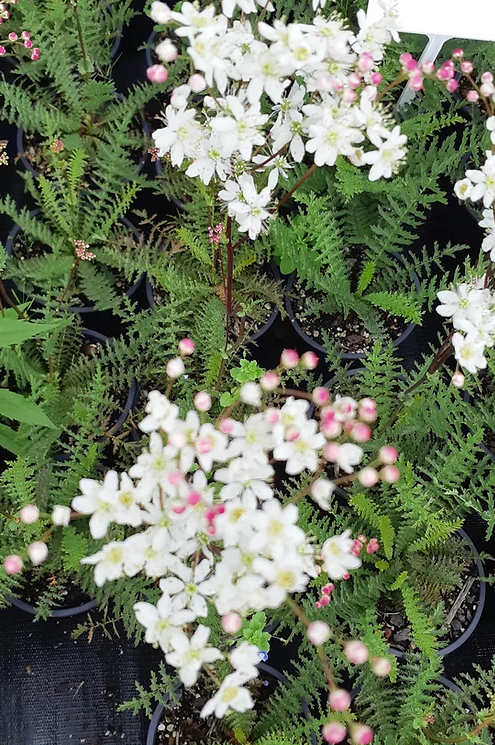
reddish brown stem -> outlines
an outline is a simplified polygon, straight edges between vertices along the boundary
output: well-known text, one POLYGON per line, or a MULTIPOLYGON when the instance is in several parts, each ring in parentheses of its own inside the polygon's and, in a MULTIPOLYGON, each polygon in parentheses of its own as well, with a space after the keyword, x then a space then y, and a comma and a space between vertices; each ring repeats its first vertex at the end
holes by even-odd
POLYGON ((232 314, 232 297, 233 275, 233 257, 234 249, 231 238, 232 230, 232 226, 231 217, 228 217, 226 229, 227 243, 227 262, 226 285, 226 302, 227 316, 229 319, 232 314))

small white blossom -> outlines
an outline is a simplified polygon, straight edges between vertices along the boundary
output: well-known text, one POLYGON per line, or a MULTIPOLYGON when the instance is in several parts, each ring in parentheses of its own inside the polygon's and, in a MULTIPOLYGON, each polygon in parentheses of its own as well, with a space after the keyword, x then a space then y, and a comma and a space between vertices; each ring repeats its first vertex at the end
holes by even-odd
POLYGON ((326 541, 321 548, 321 554, 323 561, 323 568, 330 578, 335 580, 340 579, 350 570, 359 568, 361 565, 361 560, 350 552, 354 541, 350 537, 350 530, 346 530, 340 535, 334 536, 326 541))
POLYGON ((172 642, 173 646, 173 650, 166 655, 166 659, 167 663, 178 669, 179 678, 186 687, 194 686, 197 681, 199 673, 203 664, 209 664, 223 657, 222 653, 216 648, 206 646, 210 633, 210 629, 203 625, 199 625, 190 639, 185 634, 174 638, 172 642))

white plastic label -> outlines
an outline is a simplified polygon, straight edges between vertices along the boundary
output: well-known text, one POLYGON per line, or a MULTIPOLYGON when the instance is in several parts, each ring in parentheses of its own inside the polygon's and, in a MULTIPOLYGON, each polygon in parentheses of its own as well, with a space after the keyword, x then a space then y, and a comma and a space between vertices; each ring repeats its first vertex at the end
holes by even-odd
MULTIPOLYGON (((394 4, 398 14, 400 30, 407 32, 431 36, 438 35, 458 39, 471 39, 487 41, 495 41, 495 0, 445 0, 396 0, 394 4)), ((368 12, 371 23, 383 17, 383 11, 378 0, 369 0, 368 12)))

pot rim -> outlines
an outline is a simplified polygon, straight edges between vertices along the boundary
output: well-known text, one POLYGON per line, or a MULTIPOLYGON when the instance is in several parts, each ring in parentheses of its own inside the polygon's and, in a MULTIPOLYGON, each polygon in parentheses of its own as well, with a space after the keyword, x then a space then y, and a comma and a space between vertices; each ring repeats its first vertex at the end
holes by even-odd
MULTIPOLYGON (((325 348, 306 334, 294 313, 291 299, 289 295, 296 278, 296 271, 289 275, 286 287, 285 296, 285 303, 286 311, 293 327, 300 338, 316 351, 323 355, 326 359, 327 353, 325 348)), ((392 347, 399 347, 410 335, 416 327, 416 324, 411 322, 406 327, 400 336, 395 339, 392 343, 392 347)), ((352 353, 346 352, 341 352, 342 359, 347 360, 352 360, 365 359, 370 354, 366 352, 352 353)), ((417 272, 413 271, 413 280, 416 291, 419 292, 421 285, 417 272)), ((389 254, 399 261, 405 267, 403 258, 399 253, 394 252, 389 254)))
MULTIPOLYGON (((52 618, 66 618, 87 612, 96 607, 96 600, 91 600, 81 605, 68 608, 61 608, 52 610, 49 617, 52 618)), ((36 608, 28 603, 13 596, 8 595, 7 599, 11 604, 21 610, 34 616, 37 612, 36 608)))
MULTIPOLYGON (((14 243, 17 236, 21 231, 21 227, 15 223, 9 234, 3 250, 7 256, 14 256, 14 243)), ((90 313, 98 313, 102 311, 95 310, 94 304, 87 306, 69 306, 66 310, 71 313, 85 314, 90 313)), ((129 298, 132 298, 143 282, 145 275, 141 275, 131 287, 126 290, 124 294, 129 298)), ((140 235, 138 229, 125 216, 119 217, 119 222, 132 230, 135 237, 140 235)), ((13 280, 10 280, 10 285, 19 296, 26 295, 13 280)), ((42 211, 39 207, 29 212, 29 217, 35 217, 42 211)), ((32 297, 33 301, 44 306, 44 302, 33 294, 26 297, 32 297)))
MULTIPOLYGON (((150 721, 146 739, 146 745, 156 745, 157 728, 161 720, 162 714, 169 700, 169 695, 165 694, 161 703, 157 704, 150 721)), ((260 671, 270 675, 282 683, 286 681, 286 677, 279 671, 266 663, 260 662, 257 666, 260 671)), ((310 711, 306 702, 301 701, 301 710, 304 717, 308 719, 310 715, 310 711)), ((317 738, 316 734, 313 730, 311 733, 311 745, 317 745, 317 738)), ((173 687, 174 692, 183 687, 181 682, 177 680, 173 687)))

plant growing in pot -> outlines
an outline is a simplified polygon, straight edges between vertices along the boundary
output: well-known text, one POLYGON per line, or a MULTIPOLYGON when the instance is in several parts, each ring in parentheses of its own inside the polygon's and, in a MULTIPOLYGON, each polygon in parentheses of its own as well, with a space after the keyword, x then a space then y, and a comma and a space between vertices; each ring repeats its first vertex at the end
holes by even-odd
MULTIPOLYGON (((133 232, 121 218, 128 210, 140 187, 136 182, 121 184, 117 192, 110 181, 102 181, 102 190, 84 190, 87 159, 82 150, 75 150, 68 161, 59 159, 56 171, 50 180, 43 176, 36 181, 30 176, 27 181, 30 192, 39 206, 39 212, 29 212, 25 207, 19 212, 10 196, 0 202, 0 211, 10 216, 18 226, 6 247, 9 254, 5 276, 13 282, 15 294, 38 300, 55 308, 85 313, 111 309, 117 313, 122 302, 120 296, 125 290, 125 278, 112 268, 112 253, 105 244, 113 241, 114 254, 119 244, 125 243, 125 235, 133 232)), ((135 284, 129 291, 131 295, 137 289, 135 284)))
MULTIPOLYGON (((124 585, 131 585, 140 574, 160 582, 161 595, 155 604, 145 597, 133 605, 137 621, 144 627, 146 640, 160 648, 186 688, 207 676, 214 682, 213 695, 203 706, 201 715, 223 717, 230 709, 242 713, 253 707, 252 682, 258 677, 259 647, 251 643, 232 644, 244 618, 285 604, 297 618, 313 646, 313 661, 320 659, 319 679, 331 688, 330 712, 325 712, 325 724, 335 726, 338 711, 353 737, 360 730, 348 712, 349 695, 338 687, 328 656, 344 659, 359 665, 369 656, 363 643, 333 637, 326 622, 311 623, 293 594, 304 593, 312 582, 337 581, 362 562, 350 552, 350 534, 326 536, 318 551, 309 543, 307 532, 297 525, 299 512, 296 503, 311 495, 325 505, 334 486, 320 476, 331 442, 307 415, 311 394, 302 392, 295 397, 284 386, 284 379, 300 364, 310 368, 315 361, 306 355, 300 363, 295 353, 287 349, 277 370, 242 385, 234 402, 224 409, 214 391, 193 393, 194 408, 187 411, 187 402, 196 385, 185 371, 185 360, 195 349, 190 339, 183 339, 179 347, 181 356, 168 360, 167 396, 155 391, 149 394, 146 418, 139 424, 143 432, 150 433, 149 442, 127 473, 107 472, 103 484, 88 478, 81 481, 81 494, 73 500, 72 507, 80 515, 90 515, 89 531, 100 547, 95 554, 83 559, 83 564, 95 565, 95 581, 108 598, 112 581, 125 579, 124 585), (283 462, 296 484, 283 505, 273 490, 270 457, 283 462), (278 390, 290 398, 280 407, 269 405, 278 390)), ((354 423, 359 427, 358 406, 354 423)), ((319 388, 312 393, 318 402, 319 388)), ((382 478, 389 478, 386 466, 382 478)))
POLYGON ((47 174, 54 169, 54 152, 68 158, 75 149, 83 148, 88 158, 88 167, 91 172, 103 155, 122 179, 132 179, 143 165, 149 131, 146 126, 143 134, 142 108, 155 92, 153 86, 136 86, 124 97, 116 93, 110 74, 110 46, 105 43, 114 28, 130 18, 130 2, 115 4, 111 12, 102 0, 81 0, 65 3, 60 0, 47 7, 39 8, 37 3, 25 3, 24 13, 39 33, 43 43, 44 56, 33 65, 25 64, 16 69, 16 82, 0 82, 0 110, 3 119, 19 126, 18 142, 19 154, 30 172, 47 174))

